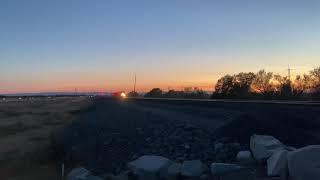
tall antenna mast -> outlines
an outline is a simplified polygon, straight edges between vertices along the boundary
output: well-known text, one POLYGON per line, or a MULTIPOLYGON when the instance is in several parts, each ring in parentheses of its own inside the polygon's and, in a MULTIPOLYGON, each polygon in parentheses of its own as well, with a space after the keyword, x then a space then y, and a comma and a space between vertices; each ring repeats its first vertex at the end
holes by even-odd
POLYGON ((136 73, 135 75, 134 88, 134 94, 136 91, 136 73))
POLYGON ((288 79, 291 80, 291 72, 292 68, 291 70, 289 64, 288 66, 288 70, 287 68, 288 72, 288 79))

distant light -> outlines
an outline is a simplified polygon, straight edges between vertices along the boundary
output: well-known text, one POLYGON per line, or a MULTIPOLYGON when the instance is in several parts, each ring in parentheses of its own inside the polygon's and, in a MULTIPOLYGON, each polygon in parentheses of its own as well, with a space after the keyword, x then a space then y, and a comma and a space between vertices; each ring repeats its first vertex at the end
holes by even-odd
POLYGON ((122 91, 120 95, 122 98, 126 98, 126 94, 123 92, 122 91))

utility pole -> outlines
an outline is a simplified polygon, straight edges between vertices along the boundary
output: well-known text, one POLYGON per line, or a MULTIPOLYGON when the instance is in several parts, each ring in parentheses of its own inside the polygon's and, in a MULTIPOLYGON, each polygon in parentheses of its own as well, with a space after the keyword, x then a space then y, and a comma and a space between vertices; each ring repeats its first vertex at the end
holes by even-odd
POLYGON ((134 94, 136 91, 136 74, 135 74, 134 87, 134 94))

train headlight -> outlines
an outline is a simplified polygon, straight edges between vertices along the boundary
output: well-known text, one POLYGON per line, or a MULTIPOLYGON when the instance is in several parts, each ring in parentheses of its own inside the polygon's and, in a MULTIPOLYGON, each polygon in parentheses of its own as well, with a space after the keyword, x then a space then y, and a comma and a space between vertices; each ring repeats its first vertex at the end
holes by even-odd
POLYGON ((119 95, 123 98, 126 98, 126 94, 123 92, 119 95))

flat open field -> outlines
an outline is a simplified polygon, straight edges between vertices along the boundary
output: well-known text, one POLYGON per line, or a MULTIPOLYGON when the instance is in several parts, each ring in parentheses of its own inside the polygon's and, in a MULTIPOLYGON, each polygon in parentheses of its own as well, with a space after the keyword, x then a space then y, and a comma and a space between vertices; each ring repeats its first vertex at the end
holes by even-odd
POLYGON ((58 170, 57 162, 51 157, 51 152, 49 136, 52 131, 58 129, 71 122, 77 117, 76 113, 90 105, 90 101, 86 98, 77 97, 75 98, 69 98, 63 97, 50 99, 42 97, 28 100, 18 100, 15 98, 7 99, 7 102, 0 102, 0 179, 7 180, 21 180, 50 179, 55 180, 60 178, 60 170, 58 170))

